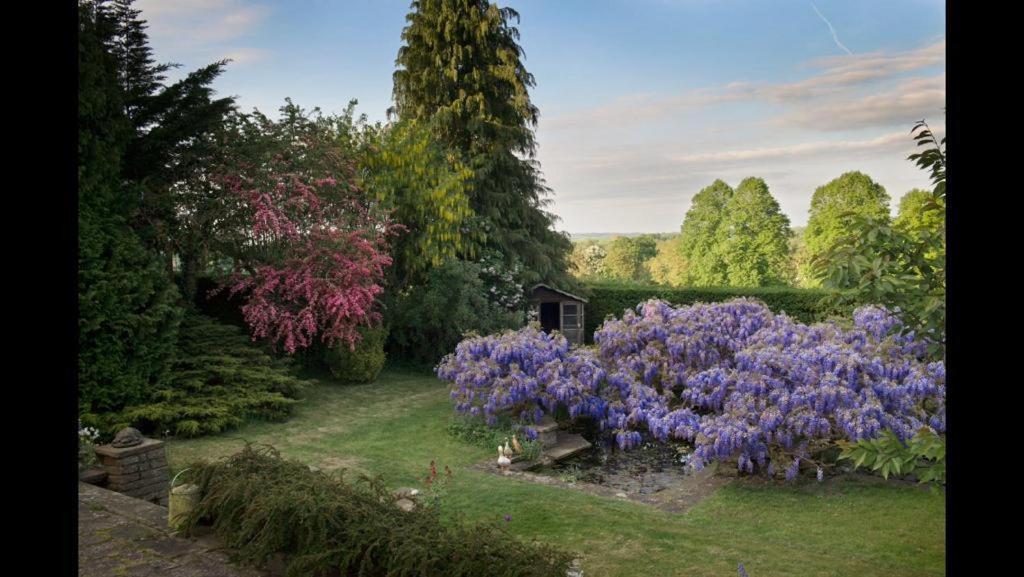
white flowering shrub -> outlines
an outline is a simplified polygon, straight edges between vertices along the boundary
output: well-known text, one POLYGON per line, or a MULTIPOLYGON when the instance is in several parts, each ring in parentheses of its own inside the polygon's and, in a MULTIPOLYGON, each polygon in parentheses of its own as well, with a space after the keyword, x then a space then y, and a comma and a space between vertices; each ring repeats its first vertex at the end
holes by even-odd
POLYGON ((516 259, 511 266, 505 263, 500 253, 493 251, 486 251, 478 262, 480 269, 480 276, 487 288, 488 300, 508 310, 522 310, 525 299, 521 277, 523 270, 521 263, 516 259))

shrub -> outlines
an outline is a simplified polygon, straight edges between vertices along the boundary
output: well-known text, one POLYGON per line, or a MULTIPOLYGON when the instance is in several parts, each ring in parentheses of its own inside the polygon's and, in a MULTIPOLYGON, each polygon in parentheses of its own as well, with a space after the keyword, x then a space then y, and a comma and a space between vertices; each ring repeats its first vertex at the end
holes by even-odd
POLYGON ((253 419, 281 421, 290 415, 299 392, 309 384, 290 375, 287 361, 275 359, 253 344, 240 328, 219 323, 200 315, 190 315, 182 321, 176 361, 165 384, 153 389, 146 402, 131 405, 118 412, 82 415, 83 423, 98 427, 103 434, 110 435, 129 425, 147 434, 170 434, 187 437, 218 433, 253 419))
POLYGON ((79 322, 78 387, 80 410, 85 412, 116 411, 129 404, 143 401, 151 388, 165 382, 173 359, 181 312, 176 302, 179 294, 160 265, 126 226, 116 223, 97 224, 84 209, 80 219, 78 289, 79 322))
POLYGON ((431 270, 425 284, 411 289, 397 297, 391 305, 387 323, 389 327, 391 356, 420 365, 432 366, 448 352, 469 332, 485 334, 503 329, 522 326, 526 318, 522 311, 512 311, 488 299, 488 289, 481 278, 481 267, 474 263, 456 260, 431 270))
POLYGON ((213 530, 227 545, 237 549, 242 562, 264 566, 276 552, 286 554, 287 576, 322 574, 389 576, 468 576, 564 577, 570 562, 570 555, 542 544, 521 542, 497 526, 480 524, 473 526, 441 519, 440 510, 427 500, 411 511, 400 510, 379 479, 362 478, 356 483, 311 470, 304 464, 282 459, 274 448, 248 446, 240 452, 220 462, 194 464, 191 474, 200 491, 197 504, 184 521, 184 531, 192 534, 204 522, 212 523, 213 530))
POLYGON ((78 430, 79 443, 78 460, 80 469, 91 467, 96 465, 99 462, 94 452, 96 440, 100 437, 100 432, 96 429, 92 427, 82 427, 79 421, 79 432, 78 430))
POLYGON ((450 383, 457 412, 484 416, 493 427, 504 414, 535 422, 563 405, 571 418, 588 416, 624 450, 639 445, 645 432, 661 442, 676 439, 695 443, 692 463, 699 468, 712 461, 734 460, 741 470, 774 473, 778 464, 787 465, 787 478, 795 475, 802 461, 822 466, 817 457, 843 439, 853 442, 877 437, 887 429, 904 441, 923 427, 941 433, 945 428, 945 372, 943 363, 927 362, 927 344, 898 331, 897 320, 879 307, 864 307, 856 312, 852 329, 829 322, 807 327, 783 315, 774 315, 761 303, 746 298, 727 302, 675 308, 662 301, 649 301, 602 325, 595 336, 597 348, 569 349, 564 337, 545 334, 534 327, 465 340, 438 366, 438 376, 450 383))
POLYGON ((361 338, 355 346, 353 350, 347 342, 338 342, 325 349, 325 362, 334 377, 342 382, 355 383, 365 383, 375 381, 385 364, 386 356, 384 346, 387 333, 385 329, 362 327, 359 331, 361 338))
POLYGON ((608 315, 618 316, 628 309, 634 309, 638 304, 651 299, 659 299, 678 306, 704 302, 721 302, 740 297, 752 297, 762 301, 775 313, 785 312, 790 317, 805 323, 820 322, 834 316, 848 316, 852 308, 843 308, 827 304, 824 299, 829 293, 823 290, 782 287, 745 288, 733 287, 676 287, 613 283, 596 283, 588 286, 589 299, 585 313, 585 333, 589 339, 608 315))
POLYGON ((838 459, 852 461, 854 468, 863 466, 879 472, 887 479, 889 475, 900 476, 912 474, 916 476, 919 483, 928 485, 934 492, 945 485, 946 473, 946 446, 945 437, 927 428, 923 428, 911 438, 905 441, 888 431, 873 439, 863 439, 856 443, 841 442, 842 452, 838 459))

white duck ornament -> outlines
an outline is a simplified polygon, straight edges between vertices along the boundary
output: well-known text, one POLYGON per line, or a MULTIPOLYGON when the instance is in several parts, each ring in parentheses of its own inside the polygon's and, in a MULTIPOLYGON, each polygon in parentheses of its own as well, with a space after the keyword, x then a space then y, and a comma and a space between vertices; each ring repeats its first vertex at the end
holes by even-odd
POLYGON ((502 447, 500 444, 498 447, 498 458, 497 463, 500 468, 504 471, 508 469, 511 464, 511 460, 509 456, 512 452, 506 447, 502 447))

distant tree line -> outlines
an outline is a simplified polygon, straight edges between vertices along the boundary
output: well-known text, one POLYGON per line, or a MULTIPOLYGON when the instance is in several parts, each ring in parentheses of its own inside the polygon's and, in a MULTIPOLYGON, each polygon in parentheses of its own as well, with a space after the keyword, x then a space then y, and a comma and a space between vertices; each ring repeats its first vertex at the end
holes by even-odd
POLYGON ((722 180, 716 180, 693 197, 678 234, 646 234, 628 237, 622 236, 603 242, 592 240, 575 242, 571 259, 575 276, 584 280, 610 280, 678 286, 722 286, 745 287, 785 286, 816 288, 823 286, 822 260, 838 247, 851 241, 863 218, 904 231, 944 229, 944 212, 934 209, 931 192, 919 189, 910 190, 901 199, 895 219, 890 216, 889 197, 884 188, 862 172, 850 171, 816 189, 812 198, 806 227, 792 227, 763 179, 753 177, 745 179, 734 189, 722 180))

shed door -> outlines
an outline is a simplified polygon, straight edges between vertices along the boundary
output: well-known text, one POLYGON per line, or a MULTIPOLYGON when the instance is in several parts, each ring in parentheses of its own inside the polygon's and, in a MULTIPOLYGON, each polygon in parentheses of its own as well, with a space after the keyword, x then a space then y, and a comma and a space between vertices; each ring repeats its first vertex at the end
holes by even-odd
POLYGON ((580 304, 573 302, 561 302, 562 312, 561 318, 562 332, 571 343, 580 344, 582 331, 582 313, 580 304))
POLYGON ((560 313, 559 302, 550 302, 539 304, 540 314, 540 323, 543 330, 548 333, 554 330, 560 330, 561 328, 559 321, 560 313))

